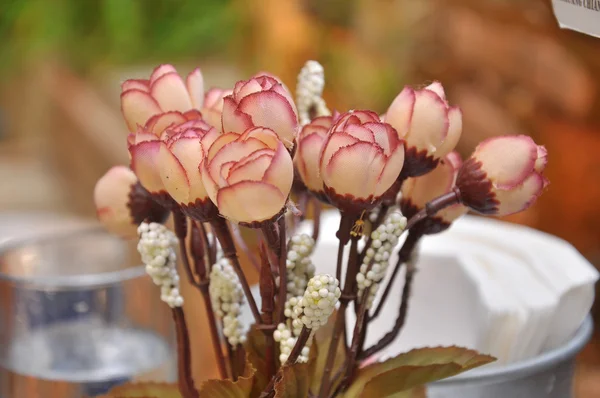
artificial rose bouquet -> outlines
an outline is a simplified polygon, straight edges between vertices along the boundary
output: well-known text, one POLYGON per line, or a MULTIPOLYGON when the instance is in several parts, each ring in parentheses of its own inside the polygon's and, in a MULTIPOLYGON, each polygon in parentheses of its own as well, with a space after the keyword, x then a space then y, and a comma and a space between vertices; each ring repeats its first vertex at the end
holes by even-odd
POLYGON ((423 384, 488 363, 494 358, 460 347, 421 348, 378 363, 376 356, 400 334, 409 306, 417 243, 425 236, 443 231, 469 210, 486 215, 506 215, 524 210, 534 202, 548 183, 543 174, 547 152, 526 136, 495 137, 482 142, 464 163, 454 149, 463 129, 461 110, 448 104, 442 85, 436 82, 420 90, 404 88, 382 116, 370 110, 330 112, 322 98, 324 79, 322 66, 310 60, 299 74, 296 102, 281 80, 265 73, 237 83, 232 90, 211 89, 204 93, 203 76, 197 68, 184 80, 170 64, 157 67, 148 80, 129 80, 122 84, 121 105, 130 134, 127 139, 132 168, 115 167, 99 180, 94 194, 100 220, 110 232, 139 239, 138 248, 149 275, 159 287, 163 301, 172 308, 178 339, 178 383, 174 385, 138 384, 119 387, 109 396, 204 397, 332 397, 415 396, 423 384), (182 305, 189 305, 181 295, 176 265, 178 256, 187 279, 203 294, 220 379, 195 386, 189 361, 190 344, 182 305), (324 205, 339 209, 341 215, 336 275, 317 274, 310 256, 318 240, 320 207, 324 205), (369 325, 381 312, 400 268, 406 268, 402 299, 394 327, 370 348, 364 344, 369 325), (238 249, 248 257, 260 275, 260 310, 238 260, 238 249), (262 238, 257 250, 250 250, 238 232, 239 226, 256 229, 262 238), (295 229, 309 209, 313 210, 313 235, 297 234, 295 229), (345 336, 346 313, 352 303, 358 317, 352 333, 345 336), (255 324, 243 325, 240 316, 242 305, 249 305, 255 324), (163 225, 170 212, 174 218, 174 233, 163 225), (379 296, 380 285, 387 273, 392 277, 379 296), (345 264, 342 255, 348 244, 350 253, 345 264), (394 251, 398 250, 397 262, 390 264, 394 251))

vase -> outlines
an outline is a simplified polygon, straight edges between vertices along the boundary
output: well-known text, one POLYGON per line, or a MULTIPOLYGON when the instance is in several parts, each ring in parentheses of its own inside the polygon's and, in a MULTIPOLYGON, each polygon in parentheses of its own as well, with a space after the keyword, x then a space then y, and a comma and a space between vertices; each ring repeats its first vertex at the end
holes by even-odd
POLYGON ((171 381, 175 380, 174 335, 170 311, 160 300, 157 290, 139 262, 139 257, 133 248, 121 240, 95 227, 83 227, 31 239, 11 241, 0 247, 0 398, 32 397, 59 398, 75 398, 104 394, 113 386, 129 381, 171 381))

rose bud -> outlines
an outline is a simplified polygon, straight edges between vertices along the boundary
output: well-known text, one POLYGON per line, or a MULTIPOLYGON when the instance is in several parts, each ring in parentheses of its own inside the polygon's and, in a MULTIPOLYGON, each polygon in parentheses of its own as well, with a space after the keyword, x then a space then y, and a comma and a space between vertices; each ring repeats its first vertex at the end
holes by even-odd
POLYGON ((370 111, 351 111, 341 115, 331 128, 325 141, 320 155, 319 166, 319 174, 323 180, 325 191, 331 202, 343 211, 354 212, 370 209, 375 206, 380 198, 394 183, 402 170, 404 159, 404 144, 393 127, 386 123, 380 122, 379 116, 375 113, 370 111))
POLYGON ((275 133, 288 149, 292 149, 299 126, 296 107, 291 95, 278 79, 266 75, 262 75, 246 81, 240 81, 236 83, 232 94, 224 98, 222 120, 223 132, 227 133, 231 132, 240 134, 252 127, 262 127, 270 129, 275 133))
POLYGON ((172 65, 165 64, 157 67, 151 75, 149 80, 138 79, 126 80, 121 87, 121 108, 130 132, 135 132, 138 126, 145 126, 149 119, 156 115, 167 113, 182 116, 188 113, 196 116, 200 115, 199 110, 203 107, 204 97, 204 84, 201 72, 198 68, 191 72, 184 81, 172 65))
POLYGON ((294 160, 297 170, 305 186, 318 197, 324 197, 323 184, 323 180, 320 174, 319 167, 319 162, 321 150, 328 135, 328 132, 333 123, 334 119, 332 116, 325 116, 315 118, 308 124, 303 127, 299 134, 297 139, 298 145, 294 160))
POLYGON ((232 90, 225 90, 217 88, 212 88, 207 91, 204 99, 204 103, 201 111, 203 119, 209 124, 214 127, 220 132, 222 131, 222 121, 221 121, 223 106, 223 98, 232 94, 232 90))
POLYGON ((542 174, 547 162, 547 151, 543 146, 539 146, 528 136, 520 135, 518 136, 503 136, 490 138, 480 143, 469 159, 465 161, 458 174, 456 185, 460 191, 460 198, 464 205, 478 213, 490 215, 502 216, 520 212, 532 205, 549 182, 542 174))
POLYGON ((406 86, 392 103, 384 116, 384 120, 396 129, 401 139, 406 141, 405 165, 403 171, 403 177, 416 177, 424 174, 435 168, 439 160, 454 149, 460 137, 462 130, 462 115, 459 107, 450 107, 447 102, 442 84, 435 82, 420 91, 406 86))
MULTIPOLYGON (((198 167, 203 158, 202 145, 210 145, 218 136, 217 130, 201 120, 194 120, 168 128, 164 131, 160 140, 156 138, 138 142, 129 148, 132 168, 140 179, 140 183, 151 193, 159 198, 168 196, 183 207, 196 207, 198 211, 211 210, 203 205, 211 204, 203 184, 198 167)), ((154 136, 148 133, 140 133, 136 136, 148 135, 154 136)))
MULTIPOLYGON (((402 213, 405 217, 409 218, 425 207, 429 201, 450 192, 454 189, 458 172, 462 164, 462 160, 460 156, 457 152, 453 151, 440 159, 438 166, 432 171, 427 174, 420 177, 409 178, 403 183, 401 192, 400 207, 402 213)), ((448 228, 453 221, 467 212, 469 209, 461 204, 455 204, 438 211, 435 216, 431 216, 422 221, 416 226, 423 234, 430 234, 440 232, 448 228)))
POLYGON ((137 238, 137 226, 146 219, 155 222, 163 223, 168 216, 168 211, 152 200, 148 192, 141 187, 135 174, 128 168, 124 166, 115 166, 99 179, 94 190, 94 201, 96 206, 98 219, 109 232, 125 238, 137 238))
POLYGON ((203 144, 204 159, 200 167, 203 181, 209 196, 222 215, 232 221, 249 224, 255 226, 264 221, 269 221, 281 214, 287 201, 293 178, 293 163, 290 155, 283 144, 272 130, 260 127, 252 127, 242 134, 228 133, 219 136, 210 147, 203 144))

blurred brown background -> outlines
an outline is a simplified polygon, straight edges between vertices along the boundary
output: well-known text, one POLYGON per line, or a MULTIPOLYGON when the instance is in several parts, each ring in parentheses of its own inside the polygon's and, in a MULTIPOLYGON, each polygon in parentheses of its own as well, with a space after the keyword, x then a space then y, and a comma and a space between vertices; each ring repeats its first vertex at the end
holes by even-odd
MULTIPOLYGON (((158 63, 173 63, 183 72, 200 65, 208 86, 227 86, 262 69, 280 76, 293 90, 297 72, 307 59, 318 59, 326 69, 326 99, 332 109, 369 108, 382 113, 404 84, 422 85, 434 79, 442 80, 451 102, 462 107, 466 126, 459 149, 466 156, 480 140, 494 135, 524 133, 548 147, 550 158, 547 174, 552 183, 535 207, 509 219, 552 233, 572 242, 593 263, 600 266, 600 158, 595 151, 600 151, 600 40, 558 28, 548 0, 262 0, 258 1, 110 0, 4 0, 0 8, 0 144, 0 211, 40 209, 73 213, 93 217, 92 189, 96 181, 111 165, 128 162, 125 144, 126 129, 119 112, 119 83, 128 77, 147 76, 158 63)), ((592 382, 600 362, 600 348, 595 340, 582 355, 578 388, 579 398, 600 396, 600 386, 592 382)), ((196 360, 198 379, 215 375, 209 361, 196 360)), ((189 316, 198 336, 204 335, 199 304, 189 316)), ((196 359, 211 355, 200 346, 196 359)))

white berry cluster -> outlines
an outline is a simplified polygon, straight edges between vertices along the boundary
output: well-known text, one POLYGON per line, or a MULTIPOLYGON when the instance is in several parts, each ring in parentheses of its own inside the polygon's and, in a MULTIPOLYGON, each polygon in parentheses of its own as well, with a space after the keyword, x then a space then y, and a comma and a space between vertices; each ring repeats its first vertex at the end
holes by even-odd
POLYGON ((310 279, 307 288, 302 297, 293 308, 294 318, 291 325, 295 329, 305 326, 309 329, 316 330, 320 327, 326 324, 338 301, 341 294, 339 286, 339 281, 334 277, 327 274, 319 274, 310 279))
POLYGON ((241 314, 241 308, 245 299, 242 286, 236 273, 229 260, 222 256, 213 266, 211 271, 210 278, 209 292, 213 308, 217 317, 223 321, 223 333, 230 343, 235 348, 239 343, 244 343, 246 339, 245 330, 240 318, 241 314))
POLYGON ((167 229, 164 225, 157 223, 147 223, 143 222, 138 228, 139 241, 137 247, 139 253, 140 253, 142 261, 146 266, 146 271, 151 277, 154 283, 161 287, 161 300, 168 304, 172 308, 182 306, 184 301, 179 290, 179 277, 176 267, 176 249, 178 240, 173 232, 167 229))
POLYGON ((366 253, 362 264, 356 278, 358 289, 358 297, 361 298, 364 290, 369 287, 370 291, 368 298, 367 308, 371 307, 380 282, 384 277, 388 267, 391 254, 406 226, 407 220, 398 212, 393 212, 387 218, 384 223, 371 233, 372 244, 366 253), (370 269, 368 264, 373 263, 370 269))
MULTIPOLYGON (((293 336, 291 331, 284 323, 280 323, 276 329, 273 334, 275 341, 280 343, 280 354, 279 359, 282 364, 286 362, 291 352, 297 341, 297 337, 293 336)), ((298 357, 297 362, 302 363, 308 362, 310 350, 309 343, 302 349, 301 353, 298 357)), ((310 337, 309 341, 313 340, 310 337)))
POLYGON ((324 75, 324 68, 316 61, 307 61, 299 73, 296 92, 297 97, 296 101, 300 124, 305 125, 311 121, 309 111, 311 107, 316 107, 316 116, 325 116, 330 114, 322 97, 323 90, 325 82, 324 75))
POLYGON ((310 258, 313 252, 315 244, 314 239, 310 236, 306 234, 299 234, 292 237, 289 245, 286 263, 287 273, 287 299, 294 297, 302 296, 306 289, 308 280, 314 276, 315 271, 315 267, 310 258))

